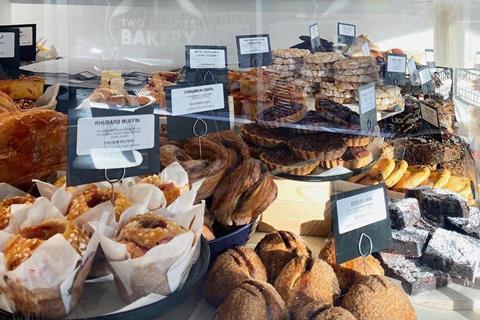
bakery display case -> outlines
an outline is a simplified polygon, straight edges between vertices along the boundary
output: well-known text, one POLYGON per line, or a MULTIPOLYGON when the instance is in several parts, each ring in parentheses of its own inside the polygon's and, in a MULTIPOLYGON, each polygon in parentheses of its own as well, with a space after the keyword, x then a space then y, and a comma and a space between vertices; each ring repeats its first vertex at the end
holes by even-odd
POLYGON ((478 186, 479 152, 478 142, 480 58, 477 37, 479 4, 474 1, 361 0, 290 1, 256 0, 239 1, 11 0, 0 3, 0 308, 0 318, 85 319, 346 319, 351 320, 480 319, 480 219, 478 186))

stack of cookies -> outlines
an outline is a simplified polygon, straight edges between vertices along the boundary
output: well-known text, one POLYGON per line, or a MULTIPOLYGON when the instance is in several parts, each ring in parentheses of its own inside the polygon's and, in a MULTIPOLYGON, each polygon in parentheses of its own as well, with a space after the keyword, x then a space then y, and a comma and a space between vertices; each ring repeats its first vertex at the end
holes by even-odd
POLYGON ((304 56, 303 61, 303 65, 300 71, 300 78, 294 80, 294 85, 301 87, 306 94, 312 96, 318 91, 320 83, 326 80, 330 82, 333 78, 334 73, 333 64, 337 61, 344 58, 342 54, 335 52, 318 52, 304 56))
POLYGON ((378 67, 374 58, 369 56, 367 57, 356 57, 340 60, 334 63, 333 67, 334 69, 334 82, 321 84, 320 97, 328 98, 338 103, 342 103, 342 104, 354 102, 355 93, 360 86, 373 81, 376 82, 379 80, 378 67))
POLYGON ((276 77, 283 80, 287 81, 291 81, 298 76, 300 70, 303 64, 303 57, 311 52, 305 49, 289 48, 285 49, 276 49, 272 50, 272 54, 273 64, 268 68, 276 73, 276 77))

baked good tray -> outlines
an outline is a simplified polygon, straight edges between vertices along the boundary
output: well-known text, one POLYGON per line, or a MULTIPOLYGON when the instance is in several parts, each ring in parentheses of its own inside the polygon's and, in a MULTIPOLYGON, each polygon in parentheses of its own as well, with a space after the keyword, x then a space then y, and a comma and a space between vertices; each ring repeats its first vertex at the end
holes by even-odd
MULTIPOLYGON (((202 296, 203 280, 209 264, 210 253, 207 241, 202 237, 200 244, 201 248, 199 257, 195 264, 191 268, 190 273, 183 287, 172 293, 164 299, 156 302, 150 302, 146 301, 142 303, 136 302, 128 306, 121 299, 111 275, 101 278, 86 281, 82 295, 78 304, 64 319, 101 320, 128 320, 132 319, 153 320, 190 319, 191 315, 194 311, 202 296)), ((34 316, 14 315, 10 313, 0 310, 0 319, 38 319, 34 316)))

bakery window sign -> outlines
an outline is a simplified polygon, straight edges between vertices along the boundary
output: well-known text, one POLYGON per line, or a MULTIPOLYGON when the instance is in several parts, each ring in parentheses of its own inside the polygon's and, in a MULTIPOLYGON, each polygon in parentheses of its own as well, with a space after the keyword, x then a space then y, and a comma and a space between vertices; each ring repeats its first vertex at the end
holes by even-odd
POLYGON ((68 138, 68 154, 67 185, 76 185, 114 179, 118 180, 127 177, 160 172, 159 155, 158 123, 158 119, 153 114, 153 108, 147 113, 143 110, 135 113, 113 110, 84 108, 69 111, 68 138))
POLYGON ((366 257, 372 253, 388 248, 392 245, 392 235, 390 218, 388 213, 387 204, 387 194, 384 184, 374 186, 360 189, 335 195, 332 197, 333 209, 333 227, 336 250, 336 260, 338 264, 362 256, 366 257))

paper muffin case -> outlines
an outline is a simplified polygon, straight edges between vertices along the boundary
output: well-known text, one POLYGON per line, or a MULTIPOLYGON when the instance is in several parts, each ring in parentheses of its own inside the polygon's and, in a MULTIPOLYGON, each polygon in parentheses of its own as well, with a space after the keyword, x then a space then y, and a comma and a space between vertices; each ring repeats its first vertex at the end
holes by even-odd
MULTIPOLYGON (((100 242, 106 258, 110 265, 120 295, 128 304, 151 294, 166 296, 176 290, 184 284, 192 266, 199 257, 201 232, 205 208, 205 202, 193 206, 193 204, 198 190, 202 182, 193 184, 191 190, 182 194, 176 201, 166 208, 161 208, 153 212, 172 220, 189 231, 179 235, 167 243, 158 245, 152 248, 142 257, 131 259, 124 244, 116 241, 115 238, 100 234, 100 242)), ((146 205, 135 205, 126 210, 122 215, 115 231, 115 236, 119 234, 120 229, 131 217, 148 212, 146 205)))
MULTIPOLYGON (((7 270, 4 252, 0 253, 0 308, 13 313, 17 312, 26 315, 32 315, 49 318, 59 318, 69 313, 76 305, 83 289, 84 282, 91 268, 93 259, 99 243, 98 233, 93 233, 88 243, 83 259, 62 235, 58 234, 50 238, 33 251, 32 255, 12 271, 7 270)), ((4 248, 6 244, 15 233, 24 228, 39 224, 48 219, 52 218, 65 219, 60 211, 47 198, 41 197, 36 199, 32 206, 24 205, 12 208, 12 233, 0 232, 0 248, 4 248)))

